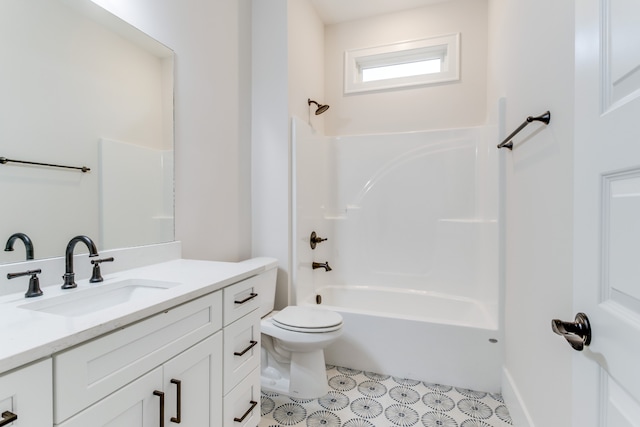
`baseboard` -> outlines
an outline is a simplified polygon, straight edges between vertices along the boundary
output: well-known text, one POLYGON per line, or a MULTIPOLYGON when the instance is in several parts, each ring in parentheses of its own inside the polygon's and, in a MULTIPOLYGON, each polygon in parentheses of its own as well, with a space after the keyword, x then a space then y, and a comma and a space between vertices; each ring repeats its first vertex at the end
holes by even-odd
POLYGON ((502 394, 511 417, 514 427, 535 427, 535 426, 527 410, 525 403, 522 398, 512 377, 507 369, 503 366, 502 373, 502 394))

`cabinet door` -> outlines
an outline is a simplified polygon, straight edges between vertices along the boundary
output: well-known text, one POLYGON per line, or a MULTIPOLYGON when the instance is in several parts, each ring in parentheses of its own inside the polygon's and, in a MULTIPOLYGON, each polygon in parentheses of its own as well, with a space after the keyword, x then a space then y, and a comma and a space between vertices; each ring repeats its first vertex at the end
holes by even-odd
POLYGON ((53 422, 52 383, 52 363, 50 358, 10 373, 0 376, 0 422, 17 417, 14 422, 6 425, 14 427, 32 427, 51 426, 53 422))
POLYGON ((158 367, 152 371, 67 420, 56 426, 63 427, 85 427, 89 426, 96 427, 160 427, 161 396, 156 392, 162 392, 162 368, 158 367))
POLYGON ((222 332, 218 332, 165 363, 164 368, 164 388, 166 393, 165 410, 165 425, 170 426, 176 424, 186 427, 219 427, 222 423, 222 332))

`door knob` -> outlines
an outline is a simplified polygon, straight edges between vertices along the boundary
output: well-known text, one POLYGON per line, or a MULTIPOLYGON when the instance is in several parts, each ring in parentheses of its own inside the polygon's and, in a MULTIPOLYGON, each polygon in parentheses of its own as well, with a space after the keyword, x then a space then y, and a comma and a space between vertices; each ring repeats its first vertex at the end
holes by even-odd
POLYGON ((575 317, 575 322, 567 322, 556 319, 552 320, 551 324, 553 332, 564 337, 575 350, 582 351, 584 347, 589 345, 591 340, 591 330, 588 318, 585 313, 578 313, 575 317))

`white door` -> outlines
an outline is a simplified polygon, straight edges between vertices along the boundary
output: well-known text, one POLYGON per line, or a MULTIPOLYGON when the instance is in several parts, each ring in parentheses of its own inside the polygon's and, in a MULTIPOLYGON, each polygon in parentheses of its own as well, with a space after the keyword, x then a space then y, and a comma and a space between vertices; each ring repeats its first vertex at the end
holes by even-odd
POLYGON ((574 307, 576 312, 585 312, 590 319, 592 330, 592 343, 583 351, 574 353, 573 385, 573 425, 582 427, 599 426, 613 427, 640 426, 640 0, 576 0, 576 47, 574 205, 574 307))

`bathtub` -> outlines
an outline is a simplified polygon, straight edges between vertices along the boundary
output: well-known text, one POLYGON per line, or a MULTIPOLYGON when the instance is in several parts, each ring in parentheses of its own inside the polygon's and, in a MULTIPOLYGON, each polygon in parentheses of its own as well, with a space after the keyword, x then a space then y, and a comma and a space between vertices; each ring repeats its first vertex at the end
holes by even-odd
POLYGON ((500 392, 502 355, 496 307, 492 307, 467 298, 449 296, 432 292, 368 286, 326 286, 319 288, 304 304, 318 305, 340 313, 344 318, 343 335, 324 352, 327 364, 352 368, 406 378, 490 392, 500 392))

